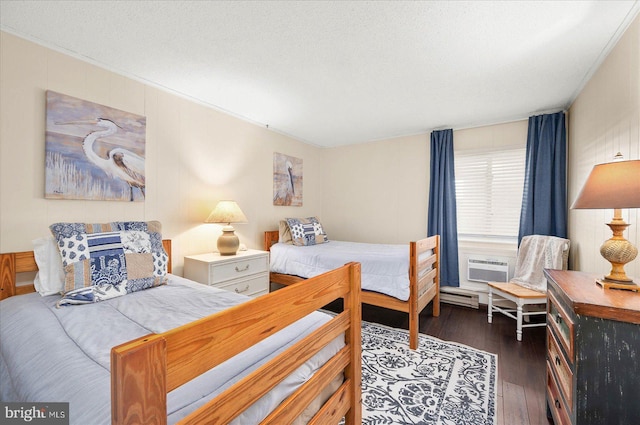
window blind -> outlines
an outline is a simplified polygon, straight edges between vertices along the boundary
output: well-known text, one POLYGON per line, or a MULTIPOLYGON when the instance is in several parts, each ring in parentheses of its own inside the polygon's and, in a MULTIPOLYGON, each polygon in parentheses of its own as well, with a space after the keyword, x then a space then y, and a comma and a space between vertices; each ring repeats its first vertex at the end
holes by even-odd
POLYGON ((455 172, 458 234, 462 236, 497 237, 517 237, 522 199, 526 155, 525 148, 512 148, 503 150, 481 151, 461 151, 455 152, 455 172))

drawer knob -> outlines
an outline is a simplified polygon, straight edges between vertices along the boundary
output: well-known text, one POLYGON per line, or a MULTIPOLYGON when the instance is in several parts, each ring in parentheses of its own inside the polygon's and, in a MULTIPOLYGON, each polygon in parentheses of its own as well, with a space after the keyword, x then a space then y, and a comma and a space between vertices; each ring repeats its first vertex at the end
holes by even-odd
POLYGON ((556 408, 559 409, 561 408, 561 405, 558 399, 555 399, 555 403, 554 403, 556 408))
POLYGON ((558 356, 556 356, 555 359, 556 366, 557 364, 558 366, 562 363, 561 362, 558 356))
POLYGON ((249 287, 248 283, 245 288, 241 290, 240 290, 237 288, 235 288, 235 292, 238 293, 242 293, 248 291, 249 287))
POLYGON ((562 318, 560 314, 558 313, 556 316, 556 321, 559 325, 562 322, 562 318))
POLYGON ((250 266, 250 264, 246 264, 243 268, 241 268, 237 266, 235 267, 235 271, 238 272, 243 272, 248 270, 250 266))

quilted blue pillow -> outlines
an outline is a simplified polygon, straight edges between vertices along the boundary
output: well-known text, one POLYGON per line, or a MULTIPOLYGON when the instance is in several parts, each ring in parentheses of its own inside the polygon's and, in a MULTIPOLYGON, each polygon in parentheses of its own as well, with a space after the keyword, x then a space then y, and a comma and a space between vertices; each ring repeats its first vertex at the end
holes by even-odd
POLYGON ((168 256, 162 245, 161 226, 159 221, 139 222, 134 221, 96 224, 76 223, 55 223, 49 227, 57 243, 62 259, 65 275, 65 292, 58 305, 67 305, 92 303, 161 285, 166 283, 168 256))
POLYGON ((328 238, 319 220, 315 217, 310 217, 306 218, 286 218, 286 221, 289 227, 293 244, 299 246, 306 246, 320 244, 328 241, 328 238))

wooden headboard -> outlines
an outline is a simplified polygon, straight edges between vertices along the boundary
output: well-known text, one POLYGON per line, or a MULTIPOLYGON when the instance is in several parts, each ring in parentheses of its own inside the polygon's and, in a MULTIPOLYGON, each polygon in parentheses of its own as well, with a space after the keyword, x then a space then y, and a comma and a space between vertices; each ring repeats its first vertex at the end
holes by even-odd
MULTIPOLYGON (((0 255, 0 300, 16 295, 34 292, 35 288, 33 284, 20 285, 16 285, 17 273, 36 272, 38 270, 33 251, 25 251, 23 252, 5 253, 0 255)), ((163 246, 169 257, 168 266, 168 272, 172 273, 172 263, 171 240, 165 238, 162 242, 163 246)))
POLYGON ((279 231, 265 231, 264 234, 264 250, 269 251, 271 246, 279 241, 279 231))

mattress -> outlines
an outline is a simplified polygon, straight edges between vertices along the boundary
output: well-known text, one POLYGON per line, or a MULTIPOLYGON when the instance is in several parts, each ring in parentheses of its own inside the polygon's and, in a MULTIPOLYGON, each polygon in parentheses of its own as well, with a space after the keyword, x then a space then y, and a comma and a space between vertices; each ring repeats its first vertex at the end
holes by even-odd
POLYGON ((349 262, 361 262, 361 289, 378 292, 406 302, 409 298, 409 245, 359 243, 333 240, 325 243, 308 246, 297 246, 289 244, 277 243, 270 247, 270 270, 273 272, 310 278, 344 265, 349 262))
MULTIPOLYGON (((69 402, 70 424, 110 424, 110 349, 114 346, 150 333, 160 333, 212 314, 249 299, 245 296, 196 283, 170 274, 168 284, 93 304, 56 308, 57 295, 44 297, 36 293, 11 297, 0 302, 0 401, 13 402, 69 402)), ((167 398, 169 423, 175 423, 300 339, 329 320, 330 316, 320 312, 314 312, 242 353, 169 393, 167 398)), ((328 359, 344 347, 344 339, 340 336, 235 420, 236 424, 258 423, 287 396, 308 379, 328 359)))

